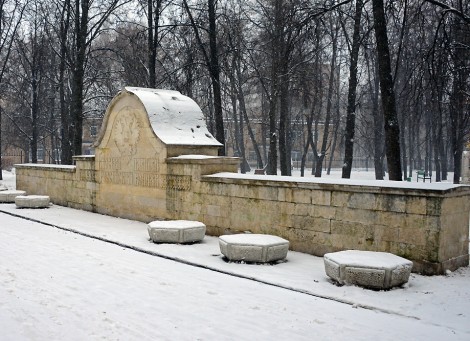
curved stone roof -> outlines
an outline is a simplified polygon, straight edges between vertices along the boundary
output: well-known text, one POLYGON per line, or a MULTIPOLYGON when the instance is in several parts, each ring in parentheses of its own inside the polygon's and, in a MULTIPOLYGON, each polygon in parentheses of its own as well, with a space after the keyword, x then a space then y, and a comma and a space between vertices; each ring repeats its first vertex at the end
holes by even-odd
POLYGON ((155 133, 165 144, 169 145, 222 146, 210 133, 207 129, 204 117, 202 111, 195 101, 177 91, 171 90, 154 89, 133 87, 126 87, 122 90, 138 97, 146 110, 152 127, 155 133))

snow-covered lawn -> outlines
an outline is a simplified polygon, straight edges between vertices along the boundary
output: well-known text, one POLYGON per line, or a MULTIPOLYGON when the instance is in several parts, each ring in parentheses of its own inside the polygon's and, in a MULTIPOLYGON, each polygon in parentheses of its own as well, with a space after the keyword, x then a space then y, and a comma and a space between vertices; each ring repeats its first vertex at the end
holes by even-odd
POLYGON ((0 204, 0 340, 213 340, 278 339, 301 340, 368 340, 372 339, 391 340, 470 340, 470 270, 467 266, 445 276, 425 277, 413 273, 407 286, 388 291, 373 291, 351 286, 338 287, 332 284, 324 273, 323 258, 290 251, 286 262, 275 265, 258 265, 227 263, 222 259, 217 238, 206 236, 202 243, 190 245, 154 244, 149 241, 146 224, 57 206, 42 210, 17 209, 14 204, 0 204))

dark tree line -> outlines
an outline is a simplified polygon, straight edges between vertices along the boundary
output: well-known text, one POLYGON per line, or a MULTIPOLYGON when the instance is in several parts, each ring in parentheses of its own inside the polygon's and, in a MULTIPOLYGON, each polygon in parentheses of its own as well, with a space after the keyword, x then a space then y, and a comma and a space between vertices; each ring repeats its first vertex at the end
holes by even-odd
POLYGON ((391 181, 411 177, 415 168, 434 172, 438 181, 447 179, 447 171, 454 171, 454 182, 459 182, 462 153, 469 138, 470 70, 470 4, 463 0, 418 2, 409 0, 282 1, 206 0, 80 0, 48 1, 0 0, 0 115, 2 151, 15 147, 22 149, 32 162, 37 162, 38 149, 53 151, 53 161, 70 165, 73 155, 82 154, 83 124, 88 119, 102 117, 108 101, 122 86, 138 86, 175 89, 195 99, 203 109, 209 129, 225 147, 219 154, 234 154, 243 158, 241 172, 249 171, 248 150, 252 151, 258 168, 264 168, 268 174, 291 175, 292 160, 299 160, 302 176, 308 167, 316 177, 332 167, 333 159, 342 158, 342 176, 349 179, 355 158, 371 158, 378 179, 383 179, 386 170, 391 181))

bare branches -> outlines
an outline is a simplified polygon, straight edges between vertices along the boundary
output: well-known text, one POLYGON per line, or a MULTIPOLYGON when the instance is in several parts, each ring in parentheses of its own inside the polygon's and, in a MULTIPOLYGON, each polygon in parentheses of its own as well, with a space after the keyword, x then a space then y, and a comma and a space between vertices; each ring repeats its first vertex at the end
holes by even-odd
POLYGON ((443 14, 451 13, 459 17, 465 21, 465 22, 470 23, 470 16, 462 11, 458 9, 440 1, 434 0, 424 0, 427 2, 437 6, 443 9, 444 9, 443 14))

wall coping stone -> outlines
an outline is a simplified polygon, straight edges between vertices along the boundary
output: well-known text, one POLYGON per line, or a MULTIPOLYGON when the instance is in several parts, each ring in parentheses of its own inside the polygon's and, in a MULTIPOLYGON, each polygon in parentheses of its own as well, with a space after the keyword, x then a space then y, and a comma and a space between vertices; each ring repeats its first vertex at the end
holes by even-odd
POLYGON ((63 172, 69 172, 71 173, 76 171, 76 166, 74 165, 68 165, 46 164, 39 164, 27 163, 25 164, 14 164, 15 168, 20 169, 39 169, 56 171, 63 172))
POLYGON ((95 159, 95 155, 75 155, 77 156, 73 156, 73 160, 76 161, 93 161, 95 159))
POLYGON ((286 176, 269 176, 249 174, 231 173, 225 172, 202 176, 200 181, 219 183, 240 184, 245 185, 279 187, 328 191, 355 192, 374 194, 390 194, 403 195, 405 191, 407 196, 448 197, 454 197, 470 195, 470 186, 466 185, 457 185, 449 183, 422 183, 416 184, 403 181, 400 182, 396 181, 366 180, 330 179, 306 177, 307 178, 286 176))
MULTIPOLYGON (((217 156, 197 155, 179 155, 181 156, 166 158, 166 162, 170 164, 205 164, 203 165, 210 164, 237 164, 240 162, 240 158, 236 157, 221 157, 217 156)), ((232 173, 227 173, 230 174, 232 173)))

